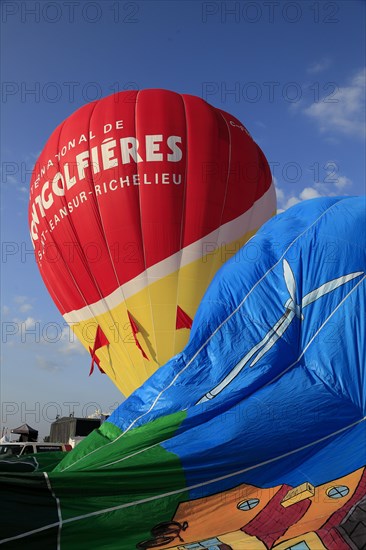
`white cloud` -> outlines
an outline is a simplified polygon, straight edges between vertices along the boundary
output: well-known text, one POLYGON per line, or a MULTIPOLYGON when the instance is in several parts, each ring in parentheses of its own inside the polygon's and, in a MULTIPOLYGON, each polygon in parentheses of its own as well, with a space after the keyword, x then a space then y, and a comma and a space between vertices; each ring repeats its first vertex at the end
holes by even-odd
POLYGON ((36 366, 37 366, 42 369, 53 373, 60 371, 60 366, 54 361, 43 356, 37 355, 36 354, 35 360, 36 366))
POLYGON ((33 307, 32 305, 28 303, 24 303, 19 307, 19 311, 23 313, 25 313, 31 310, 33 307))
POLYGON ((340 87, 335 89, 333 94, 328 93, 328 95, 313 103, 302 111, 317 123, 322 133, 338 133, 349 136, 361 138, 365 136, 365 84, 366 70, 362 68, 353 78, 348 86, 340 87))
POLYGON ((297 204, 302 201, 297 197, 293 196, 289 198, 285 202, 283 210, 286 210, 291 207, 297 204))
POLYGON ((23 321, 20 322, 24 325, 24 327, 27 329, 34 328, 37 322, 33 317, 28 317, 23 321))
POLYGON ((22 304, 27 301, 27 296, 21 295, 17 295, 14 297, 14 301, 18 304, 22 304))
POLYGON ((301 202, 301 201, 308 200, 325 196, 334 196, 338 194, 324 189, 320 190, 320 185, 312 187, 306 187, 301 190, 298 194, 285 194, 282 189, 280 189, 281 193, 280 196, 282 197, 280 200, 278 193, 277 194, 279 210, 283 211, 301 202))
POLYGON ((85 354, 86 352, 85 348, 84 348, 75 335, 70 327, 64 327, 61 334, 60 343, 60 352, 66 355, 77 354, 85 354))
POLYGON ((39 329, 39 321, 30 316, 29 316, 24 319, 14 318, 11 320, 18 325, 21 333, 24 334, 25 331, 29 330, 33 330, 37 329, 37 324, 39 329))
POLYGON ((18 304, 18 308, 20 313, 26 313, 30 311, 30 310, 34 308, 30 302, 28 297, 23 295, 16 295, 14 298, 14 302, 18 304))
POLYGON ((300 194, 299 197, 301 200, 307 200, 320 197, 322 196, 319 192, 315 187, 307 187, 303 189, 300 194))
POLYGON ((318 74, 324 71, 329 68, 331 64, 331 60, 327 57, 324 57, 318 61, 313 63, 308 67, 307 72, 311 74, 318 74))
POLYGON ((282 188, 276 188, 278 207, 277 212, 280 213, 297 204, 304 200, 307 200, 311 198, 316 198, 317 191, 314 188, 308 187, 302 190, 298 195, 285 194, 282 188))
POLYGON ((277 178, 274 176, 273 175, 272 180, 275 187, 275 188, 277 199, 278 202, 281 203, 284 201, 285 197, 284 191, 279 187, 277 178))
MULTIPOLYGON (((11 319, 15 326, 11 341, 14 343, 21 341, 23 345, 36 346, 44 350, 48 349, 50 353, 60 357, 60 355, 64 356, 63 363, 67 356, 80 355, 87 354, 88 352, 79 341, 69 326, 52 321, 44 322, 31 316, 25 316, 23 317, 15 317, 11 319)), ((10 311, 9 307, 6 311, 10 311)))
POLYGON ((2 314, 6 316, 7 315, 9 314, 10 310, 10 308, 8 306, 4 305, 2 307, 2 314))
POLYGON ((352 185, 352 181, 347 176, 335 174, 334 170, 335 162, 331 161, 325 164, 330 167, 323 182, 315 183, 314 185, 305 187, 298 192, 294 193, 286 193, 284 186, 280 186, 275 178, 274 179, 278 204, 278 212, 285 210, 304 200, 308 200, 321 197, 332 196, 336 196, 340 194, 345 195, 345 189, 352 185))
POLYGON ((334 183, 335 187, 340 190, 342 190, 346 187, 351 185, 352 183, 352 182, 348 177, 344 176, 339 176, 334 183))

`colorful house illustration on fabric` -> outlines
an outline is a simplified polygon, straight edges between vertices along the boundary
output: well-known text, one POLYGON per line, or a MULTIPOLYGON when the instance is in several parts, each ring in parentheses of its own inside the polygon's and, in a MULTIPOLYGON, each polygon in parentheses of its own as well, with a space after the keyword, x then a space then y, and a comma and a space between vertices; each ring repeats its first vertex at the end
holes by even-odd
POLYGON ((265 489, 243 484, 225 492, 180 504, 171 520, 152 528, 153 538, 149 541, 142 542, 139 548, 153 548, 179 550, 260 550, 272 549, 281 550, 366 550, 366 470, 362 468, 342 478, 314 487, 309 483, 305 483, 296 488, 285 485, 265 489))

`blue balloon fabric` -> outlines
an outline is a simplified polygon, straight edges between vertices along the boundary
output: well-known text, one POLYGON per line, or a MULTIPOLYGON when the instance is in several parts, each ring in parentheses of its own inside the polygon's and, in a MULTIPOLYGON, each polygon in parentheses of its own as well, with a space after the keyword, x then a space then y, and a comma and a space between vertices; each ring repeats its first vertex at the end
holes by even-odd
POLYGON ((0 486, 5 513, 0 543, 12 549, 24 544, 24 536, 39 548, 87 549, 96 548, 199 550, 279 549, 346 550, 365 548, 366 445, 365 412, 365 345, 366 199, 353 197, 327 197, 300 203, 269 221, 216 275, 198 309, 187 346, 134 392, 98 429, 81 442, 52 472, 2 476, 0 486))
POLYGON ((365 267, 365 199, 358 197, 328 197, 300 203, 269 221, 218 273, 205 295, 195 318, 188 346, 155 374, 112 414, 109 421, 126 431, 164 415, 183 410, 187 410, 187 416, 175 437, 164 442, 165 448, 179 455, 190 486, 212 479, 212 472, 225 472, 226 478, 218 481, 218 486, 206 488, 208 493, 232 487, 237 480, 268 487, 280 482, 295 486, 306 480, 316 485, 327 479, 339 477, 366 464, 365 427, 365 267), (198 465, 204 454, 206 468, 197 476, 196 460, 198 465))

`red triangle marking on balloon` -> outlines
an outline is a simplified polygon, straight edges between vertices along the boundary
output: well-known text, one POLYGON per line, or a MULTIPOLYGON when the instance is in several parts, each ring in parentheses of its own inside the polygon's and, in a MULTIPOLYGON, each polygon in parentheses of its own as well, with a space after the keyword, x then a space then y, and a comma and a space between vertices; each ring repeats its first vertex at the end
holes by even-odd
POLYGON ((148 356, 146 354, 137 338, 137 333, 141 332, 135 320, 129 311, 127 309, 127 312, 131 326, 135 342, 136 345, 141 352, 144 358, 148 360, 149 360, 148 356))
POLYGON ((178 305, 177 305, 176 326, 176 330, 183 329, 181 328, 186 328, 191 329, 193 321, 192 320, 188 314, 178 305))
POLYGON ((95 338, 93 349, 89 347, 89 351, 91 355, 92 360, 90 369, 89 376, 93 373, 94 369, 94 363, 96 363, 101 373, 105 374, 104 370, 100 367, 100 359, 97 357, 96 352, 97 350, 106 345, 109 345, 109 342, 106 336, 100 326, 98 325, 95 338))
POLYGON ((127 310, 128 315, 132 330, 134 335, 136 335, 139 331, 139 330, 138 326, 136 322, 129 311, 127 310))

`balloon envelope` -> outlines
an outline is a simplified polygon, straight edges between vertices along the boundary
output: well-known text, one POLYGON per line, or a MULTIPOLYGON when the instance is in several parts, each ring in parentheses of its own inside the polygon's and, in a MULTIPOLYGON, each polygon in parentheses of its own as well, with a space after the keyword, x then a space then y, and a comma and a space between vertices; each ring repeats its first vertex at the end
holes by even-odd
POLYGON ((234 117, 209 105, 199 98, 161 90, 144 90, 119 93, 84 106, 62 123, 51 136, 37 162, 32 176, 29 212, 30 231, 41 275, 58 308, 98 365, 126 395, 139 386, 161 365, 183 348, 188 340, 191 323, 201 298, 216 271, 276 211, 275 198, 269 167, 262 152, 239 121, 234 117))
POLYGON ((303 202, 268 222, 240 252, 219 271, 205 295, 194 320, 190 341, 183 351, 167 363, 119 407, 103 425, 75 448, 48 476, 1 476, 0 491, 4 508, 0 542, 13 549, 32 543, 38 547, 87 550, 91 547, 128 550, 154 548, 176 550, 289 550, 349 550, 364 548, 364 511, 366 491, 365 400, 366 391, 365 362, 366 205, 364 199, 330 197, 303 202))

